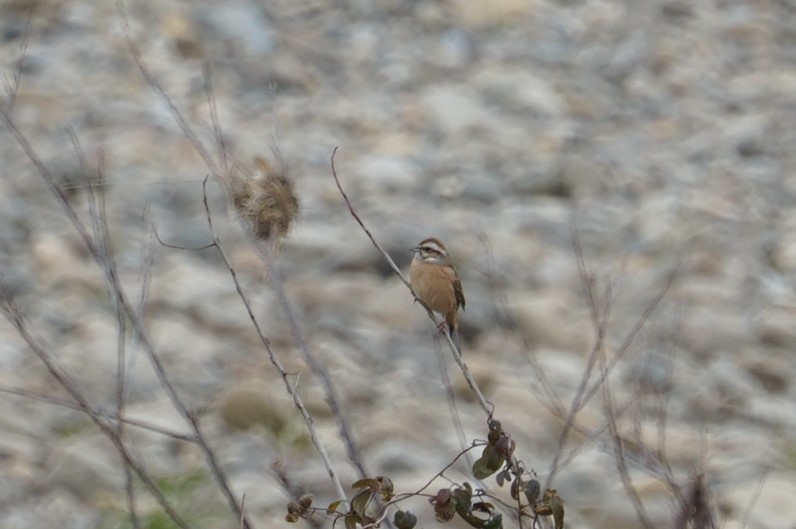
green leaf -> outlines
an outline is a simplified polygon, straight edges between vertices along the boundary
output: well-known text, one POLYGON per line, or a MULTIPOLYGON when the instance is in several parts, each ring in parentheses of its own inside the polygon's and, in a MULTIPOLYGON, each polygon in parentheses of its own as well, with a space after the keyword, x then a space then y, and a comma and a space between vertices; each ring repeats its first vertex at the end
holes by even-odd
POLYGON ((504 434, 499 439, 494 445, 495 450, 501 459, 505 459, 511 456, 516 448, 516 444, 509 436, 504 434))
POLYGON ((336 512, 339 505, 345 500, 337 500, 333 502, 327 507, 327 514, 332 514, 336 512))
POLYGON ((502 514, 496 514, 488 520, 486 522, 483 526, 483 529, 502 529, 502 514))
POLYGON ((456 503, 454 500, 450 490, 446 489, 440 489, 434 497, 429 500, 434 506, 435 514, 438 521, 443 522, 451 520, 453 518, 456 511, 456 503))
POLYGON ((356 529, 357 521, 357 517, 354 515, 349 515, 344 518, 345 527, 347 529, 356 529))
POLYGON ((364 517, 368 506, 373 496, 373 492, 369 489, 363 489, 355 495, 351 501, 351 511, 356 514, 360 517, 364 517))
POLYGON ((472 495, 472 489, 469 483, 465 482, 462 487, 456 488, 453 492, 453 496, 454 500, 463 505, 465 505, 469 511, 471 507, 472 495))
POLYGON ((472 500, 472 490, 468 483, 464 482, 464 486, 453 491, 453 498, 455 505, 455 511, 464 519, 470 523, 471 513, 472 508, 471 504, 472 500))
POLYGON ((505 457, 500 454, 496 448, 489 446, 484 452, 483 457, 486 457, 487 468, 491 471, 489 475, 500 470, 504 463, 505 457))
POLYGON ((408 511, 402 511, 400 510, 395 513, 393 522, 397 529, 413 529, 417 522, 417 517, 408 511))
POLYGON ((377 479, 369 478, 364 478, 355 482, 352 486, 353 489, 368 488, 374 491, 377 491, 382 487, 377 479))
POLYGON ((487 478, 499 470, 503 467, 504 460, 496 451, 492 445, 487 445, 484 449, 481 457, 474 462, 472 469, 474 477, 479 480, 487 478))
POLYGON ((527 499, 530 505, 534 505, 539 496, 541 489, 540 482, 535 479, 531 479, 525 486, 524 492, 527 499))
POLYGON ((485 457, 482 456, 474 462, 472 469, 473 475, 476 479, 482 480, 490 476, 493 472, 489 469, 488 464, 485 457))
POLYGON ((555 529, 562 529, 564 522, 564 511, 563 502, 560 497, 556 496, 550 500, 550 506, 553 514, 555 529))
POLYGON ((380 492, 382 497, 385 501, 389 501, 392 499, 394 492, 394 486, 392 481, 387 477, 380 476, 376 479, 380 484, 380 492))

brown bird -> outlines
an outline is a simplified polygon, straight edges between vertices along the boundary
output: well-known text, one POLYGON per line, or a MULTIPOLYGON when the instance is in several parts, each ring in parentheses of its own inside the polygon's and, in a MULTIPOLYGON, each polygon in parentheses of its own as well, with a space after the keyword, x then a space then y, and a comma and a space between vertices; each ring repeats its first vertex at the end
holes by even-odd
POLYGON ((440 333, 447 326, 448 331, 455 344, 459 347, 458 328, 458 307, 465 308, 465 300, 460 279, 446 248, 440 240, 435 238, 429 238, 424 240, 411 250, 415 254, 410 266, 410 282, 416 297, 429 309, 443 315, 444 320, 439 326, 440 333))

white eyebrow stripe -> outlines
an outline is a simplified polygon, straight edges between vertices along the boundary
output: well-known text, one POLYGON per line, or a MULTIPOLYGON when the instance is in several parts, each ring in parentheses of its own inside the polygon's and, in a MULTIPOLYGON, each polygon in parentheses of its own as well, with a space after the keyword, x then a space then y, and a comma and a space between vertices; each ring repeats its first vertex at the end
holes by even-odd
POLYGON ((424 244, 423 243, 422 248, 428 251, 433 251, 441 254, 444 253, 444 252, 440 246, 436 243, 432 242, 428 242, 424 244))

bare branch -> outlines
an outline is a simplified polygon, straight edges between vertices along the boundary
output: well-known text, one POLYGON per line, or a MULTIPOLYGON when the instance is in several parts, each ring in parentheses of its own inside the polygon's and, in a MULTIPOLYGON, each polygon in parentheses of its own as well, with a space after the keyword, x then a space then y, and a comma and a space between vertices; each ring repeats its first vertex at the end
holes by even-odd
POLYGON ((9 117, 13 115, 17 98, 20 90, 23 70, 28 49, 32 30, 32 18, 37 4, 32 3, 28 13, 25 27, 23 31, 23 39, 20 45, 20 53, 13 76, 11 80, 6 79, 5 87, 8 95, 8 99, 5 111, 9 117))
POLYGON ((705 483, 705 479, 704 475, 700 473, 693 476, 685 488, 684 498, 675 517, 673 529, 716 529, 716 525, 709 502, 709 492, 705 483))
POLYGON ((190 529, 187 524, 163 495, 151 477, 133 457, 128 450, 122 439, 94 405, 86 397, 72 378, 55 360, 56 356, 45 342, 33 333, 19 308, 14 301, 10 290, 3 276, 0 272, 0 309, 6 318, 13 326, 19 335, 45 366, 49 372, 70 395, 80 410, 87 414, 95 424, 112 442, 128 467, 134 471, 171 519, 182 529, 190 529))
POLYGON ((353 206, 348 196, 343 189, 336 172, 335 163, 335 156, 339 147, 335 147, 331 156, 331 164, 332 174, 338 188, 347 206, 350 213, 354 218, 379 252, 381 253, 396 275, 411 292, 411 285, 403 275, 400 269, 388 253, 378 242, 364 223, 353 206))
MULTIPOLYGON (((91 178, 84 151, 77 135, 72 128, 68 128, 67 131, 79 161, 82 176, 86 179, 88 192, 88 205, 94 239, 102 253, 105 266, 109 268, 106 277, 118 276, 118 270, 112 252, 107 213, 105 188, 93 182, 104 182, 104 157, 100 151, 95 180, 91 178)), ((127 380, 127 320, 118 298, 118 294, 109 284, 107 290, 113 296, 117 327, 117 362, 116 385, 116 435, 121 439, 125 438, 124 420, 123 422, 127 380)), ((124 468, 125 490, 130 521, 133 528, 137 529, 141 526, 136 507, 134 485, 134 475, 132 470, 122 457, 124 468)))
POLYGON ((583 401, 588 402, 598 390, 607 377, 619 361, 630 348, 635 339, 667 294, 673 285, 679 271, 679 262, 668 273, 663 285, 656 295, 647 305, 628 334, 618 348, 615 354, 608 363, 606 368, 585 395, 583 401))
POLYGON ((615 293, 609 288, 606 294, 605 308, 601 311, 593 290, 593 281, 586 268, 577 228, 573 222, 573 246, 577 261, 581 280, 595 333, 595 342, 589 356, 587 366, 573 400, 567 420, 560 436, 556 454, 551 463, 545 488, 550 486, 558 470, 559 461, 576 415, 606 383, 608 377, 624 354, 629 350, 633 342, 668 292, 672 285, 679 269, 679 263, 671 270, 662 288, 647 305, 611 359, 601 371, 596 381, 588 388, 588 383, 597 359, 602 357, 609 317, 609 310, 615 293))
MULTIPOLYGON (((447 365, 441 348, 437 344, 435 351, 442 380, 445 389, 449 411, 452 419, 453 425, 459 439, 461 449, 464 450, 466 448, 467 442, 458 407, 457 406, 455 396, 451 382, 447 372, 447 365)), ((468 465, 471 466, 473 464, 468 455, 468 465)))
POLYGON ((498 290, 498 284, 492 272, 494 260, 492 248, 486 233, 479 233, 478 238, 484 247, 489 265, 490 272, 481 272, 486 276, 487 285, 500 306, 503 315, 513 328, 519 332, 524 347, 528 354, 524 358, 530 366, 547 400, 537 397, 540 403, 549 411, 556 416, 563 417, 566 412, 561 400, 552 384, 533 353, 531 353, 531 347, 529 338, 508 306, 508 302, 504 293, 498 290))
POLYGON ((232 492, 225 474, 220 467, 214 452, 207 442, 199 426, 197 417, 188 410, 171 382, 140 318, 138 313, 128 299, 114 268, 108 265, 102 249, 88 232, 62 190, 54 182, 52 175, 25 137, 4 111, 0 110, 0 118, 27 156, 59 203, 97 265, 103 272, 109 289, 129 319, 142 347, 154 369, 159 382, 166 392, 173 405, 193 428, 197 443, 201 449, 222 492, 236 517, 241 515, 239 503, 232 492))
POLYGON ((152 73, 144 60, 140 50, 132 35, 132 31, 126 13, 123 0, 117 0, 117 8, 122 24, 122 29, 127 41, 128 49, 136 65, 147 83, 166 105, 179 128, 214 175, 219 174, 217 165, 204 145, 187 122, 175 104, 157 79, 152 73))
POLYGON ((576 416, 588 400, 583 397, 595 364, 603 349, 606 330, 599 312, 598 305, 594 291, 593 279, 586 268, 577 227, 573 220, 571 226, 572 242, 582 286, 589 310, 594 332, 595 340, 588 358, 587 364, 572 402, 556 447, 556 452, 552 460, 544 489, 548 488, 553 482, 559 468, 559 462, 564 450, 576 416))
MULTIPOLYGON (((403 275, 399 268, 391 257, 378 242, 364 223, 354 207, 343 189, 337 174, 335 166, 335 156, 338 149, 336 146, 331 155, 331 167, 332 175, 341 194, 351 214, 369 238, 376 249, 381 253, 396 275, 410 291, 417 301, 426 309, 429 316, 436 326, 438 322, 434 313, 415 297, 410 284, 403 275)), ((489 418, 493 412, 493 405, 486 400, 478 386, 470 374, 468 368, 462 359, 460 350, 456 345, 449 333, 441 333, 447 341, 456 362, 461 370, 464 377, 468 385, 476 396, 480 405, 489 418)))
POLYGON ((770 467, 765 467, 759 481, 756 489, 745 510, 741 523, 741 529, 745 529, 747 526, 755 506, 760 496, 771 469, 770 467))
POLYGON ((212 72, 208 61, 204 61, 203 67, 204 85, 204 89, 210 113, 211 121, 222 171, 226 173, 229 169, 227 146, 223 134, 218 113, 216 100, 212 82, 212 72))
POLYGON ((202 246, 196 247, 184 247, 184 246, 168 244, 161 239, 154 224, 152 226, 152 232, 155 238, 159 244, 167 248, 174 249, 184 250, 189 251, 198 251, 212 248, 217 245, 214 243, 210 243, 202 246))
MULTIPOLYGON (((120 421, 125 423, 126 425, 146 430, 180 441, 192 443, 196 442, 195 436, 181 433, 143 421, 127 417, 118 418, 115 411, 111 411, 99 409, 95 409, 97 415, 105 419, 113 422, 120 421)), ((72 401, 42 395, 20 388, 4 386, 0 385, 0 392, 11 394, 46 403, 75 410, 86 413, 86 411, 78 404, 72 401)))
POLYGON ((340 499, 346 500, 346 494, 327 452, 319 437, 312 418, 305 406, 294 384, 289 380, 287 372, 271 346, 270 340, 266 337, 254 313, 251 303, 238 278, 237 273, 228 258, 215 231, 207 198, 206 186, 207 182, 207 177, 203 184, 204 204, 209 231, 213 239, 213 245, 217 250, 231 276, 237 292, 246 309, 248 315, 262 344, 265 348, 271 362, 280 374, 284 384, 296 407, 301 414, 306 424, 313 444, 320 455, 340 499))
POLYGON ((346 446, 349 459, 356 467, 360 476, 364 478, 370 476, 357 443, 354 438, 349 422, 343 412, 339 395, 326 366, 320 362, 310 349, 299 328, 295 315, 295 311, 287 297, 281 272, 272 257, 272 250, 268 244, 258 245, 256 241, 254 243, 259 250, 259 254, 268 272, 269 278, 281 308, 284 313, 295 342, 313 373, 318 377, 321 382, 331 410, 337 420, 340 427, 340 434, 346 446))
MULTIPOLYGON (((640 522, 647 529, 656 529, 650 520, 648 515, 629 474, 625 452, 624 441, 619 433, 616 418, 613 399, 611 394, 609 381, 606 379, 602 386, 603 391, 604 409, 607 416, 615 452, 614 457, 621 480, 626 492, 630 498, 640 522)), ((603 370, 607 369, 604 357, 601 357, 601 363, 603 370)))

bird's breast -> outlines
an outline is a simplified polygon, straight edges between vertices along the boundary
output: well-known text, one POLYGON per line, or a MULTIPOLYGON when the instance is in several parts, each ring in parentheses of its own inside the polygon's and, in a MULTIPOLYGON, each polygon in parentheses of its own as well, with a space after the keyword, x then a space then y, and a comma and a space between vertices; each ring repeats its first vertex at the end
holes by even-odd
POLYGON ((413 261, 410 267, 410 281, 416 296, 433 311, 443 314, 447 314, 457 309, 457 302, 453 286, 445 266, 413 261))

